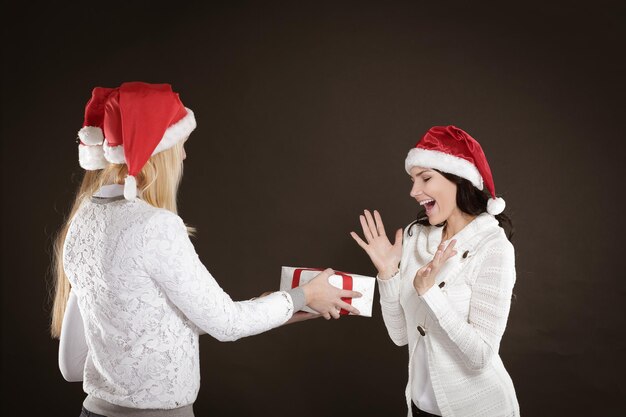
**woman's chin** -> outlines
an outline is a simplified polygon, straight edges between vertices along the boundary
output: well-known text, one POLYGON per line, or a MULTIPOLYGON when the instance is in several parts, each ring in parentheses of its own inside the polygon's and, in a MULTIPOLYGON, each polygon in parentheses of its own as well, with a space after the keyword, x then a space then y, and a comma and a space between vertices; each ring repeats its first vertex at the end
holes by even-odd
POLYGON ((432 226, 435 226, 439 224, 441 222, 437 222, 433 217, 428 217, 429 224, 432 226))
POLYGON ((446 220, 440 216, 434 215, 430 214, 432 215, 427 215, 429 224, 433 226, 436 226, 441 224, 446 220))

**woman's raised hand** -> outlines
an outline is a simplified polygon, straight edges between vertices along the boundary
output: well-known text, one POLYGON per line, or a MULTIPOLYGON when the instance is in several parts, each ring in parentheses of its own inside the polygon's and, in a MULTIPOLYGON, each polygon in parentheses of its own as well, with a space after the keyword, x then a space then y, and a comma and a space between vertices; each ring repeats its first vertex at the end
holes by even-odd
POLYGON ((432 287, 436 281, 436 277, 440 270, 447 260, 454 256, 457 252, 454 248, 457 240, 453 240, 446 246, 442 243, 440 245, 432 261, 427 264, 418 270, 414 278, 413 283, 418 295, 422 295, 432 287))
POLYGON ((355 291, 339 289, 329 283, 329 277, 333 275, 334 271, 329 268, 319 274, 309 282, 301 286, 305 294, 306 305, 310 307, 322 315, 327 320, 331 318, 340 319, 340 310, 344 309, 354 314, 361 314, 356 308, 342 300, 342 298, 360 298, 362 294, 355 291))
POLYGON ((381 216, 378 211, 374 210, 374 217, 368 210, 364 210, 364 215, 360 215, 360 220, 364 235, 367 243, 361 239, 357 233, 353 232, 349 233, 352 237, 366 252, 369 256, 372 262, 378 271, 378 277, 381 279, 389 279, 397 272, 402 252, 402 229, 396 230, 394 244, 392 245, 387 237, 381 216))

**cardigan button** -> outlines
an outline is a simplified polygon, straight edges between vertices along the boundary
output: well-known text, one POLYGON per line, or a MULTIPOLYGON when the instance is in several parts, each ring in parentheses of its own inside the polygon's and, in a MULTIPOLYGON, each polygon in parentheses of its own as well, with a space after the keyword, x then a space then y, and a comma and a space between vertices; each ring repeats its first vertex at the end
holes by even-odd
POLYGON ((417 328, 418 332, 422 335, 420 336, 425 336, 425 331, 421 326, 417 326, 417 328))
POLYGON ((469 251, 467 250, 463 253, 462 258, 465 259, 468 257, 469 253, 469 251))
POLYGON ((445 281, 442 281, 439 285, 438 284, 439 288, 443 288, 445 285, 445 281))

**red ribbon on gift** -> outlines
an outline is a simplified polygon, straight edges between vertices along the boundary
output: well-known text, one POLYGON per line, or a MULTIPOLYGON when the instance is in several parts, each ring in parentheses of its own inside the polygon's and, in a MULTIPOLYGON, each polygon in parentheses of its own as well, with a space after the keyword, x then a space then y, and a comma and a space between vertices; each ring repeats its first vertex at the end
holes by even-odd
MULTIPOLYGON (((295 268, 293 275, 292 284, 291 288, 297 288, 300 284, 300 278, 302 271, 317 271, 321 272, 324 269, 312 268, 295 268)), ((353 290, 353 278, 349 274, 339 271, 335 271, 333 274, 342 276, 343 282, 342 286, 344 290, 353 290)), ((352 298, 342 297, 341 299, 347 303, 351 305, 352 298)), ((340 311, 340 315, 347 315, 350 313, 348 311, 342 308, 340 311)))

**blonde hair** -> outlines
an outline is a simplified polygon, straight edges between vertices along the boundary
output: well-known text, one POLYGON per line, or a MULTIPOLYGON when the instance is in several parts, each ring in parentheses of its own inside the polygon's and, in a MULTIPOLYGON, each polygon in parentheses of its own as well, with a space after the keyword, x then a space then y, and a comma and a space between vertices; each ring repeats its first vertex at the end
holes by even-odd
MULTIPOLYGON (((105 169, 94 171, 86 171, 76 193, 72 207, 64 223, 55 237, 53 256, 53 275, 54 279, 52 312, 50 332, 53 338, 60 338, 62 323, 71 287, 63 267, 63 248, 67 233, 72 219, 83 202, 90 197, 102 186, 108 184, 123 184, 127 173, 127 166, 123 164, 109 164, 105 169)), ((166 209, 177 214, 177 193, 183 172, 183 139, 172 147, 151 157, 136 177, 138 195, 142 200, 155 207, 166 209)), ((188 226, 188 233, 193 234, 196 230, 188 226)))

